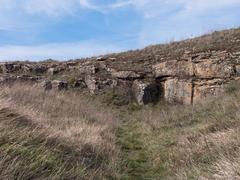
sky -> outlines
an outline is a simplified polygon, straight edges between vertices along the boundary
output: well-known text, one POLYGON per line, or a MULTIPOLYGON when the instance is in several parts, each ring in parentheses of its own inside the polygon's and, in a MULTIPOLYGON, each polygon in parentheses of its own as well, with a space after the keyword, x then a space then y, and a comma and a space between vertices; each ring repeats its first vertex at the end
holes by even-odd
POLYGON ((149 45, 174 41, 193 37, 219 30, 231 28, 240 27, 240 0, 0 0, 0 61, 19 60, 37 60, 52 59, 65 60, 99 55, 109 53, 141 48, 149 45))

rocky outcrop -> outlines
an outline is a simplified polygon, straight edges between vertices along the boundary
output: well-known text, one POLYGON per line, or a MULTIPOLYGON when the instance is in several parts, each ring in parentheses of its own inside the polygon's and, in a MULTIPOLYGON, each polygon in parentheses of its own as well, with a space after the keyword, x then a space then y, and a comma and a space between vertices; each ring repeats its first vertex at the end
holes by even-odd
POLYGON ((197 40, 187 40, 179 43, 157 46, 151 46, 142 50, 131 51, 123 53, 70 61, 66 62, 47 61, 38 63, 22 62, 0 63, 0 84, 11 82, 41 82, 41 86, 46 90, 66 90, 72 88, 81 92, 89 91, 93 95, 100 94, 112 89, 118 88, 125 90, 130 94, 131 99, 135 99, 141 105, 157 101, 162 99, 172 103, 177 102, 185 104, 192 104, 210 96, 217 96, 224 92, 225 88, 230 82, 240 80, 240 44, 239 29, 234 37, 225 38, 228 42, 222 42, 221 38, 216 44, 216 39, 209 40, 204 37, 197 40), (55 79, 53 82, 46 79, 55 79), (203 39, 210 42, 206 43, 203 39))
POLYGON ((153 68, 155 75, 156 78, 161 77, 186 77, 193 76, 194 72, 193 65, 193 63, 188 61, 183 61, 171 60, 173 61, 168 61, 160 63, 157 64, 153 66, 153 68))
POLYGON ((224 80, 220 79, 214 79, 212 80, 199 80, 195 82, 194 83, 194 90, 193 103, 199 102, 201 100, 210 96, 217 96, 224 92, 226 84, 227 84, 224 80))
POLYGON ((210 96, 216 96, 224 92, 225 86, 231 81, 239 79, 239 73, 238 56, 234 56, 226 51, 214 51, 204 53, 204 52, 193 54, 189 52, 185 54, 180 60, 171 60, 159 63, 153 66, 153 70, 156 78, 158 79, 162 79, 163 83, 164 95, 165 100, 169 102, 178 102, 186 104, 191 104, 199 101, 210 96))
POLYGON ((141 79, 143 76, 140 74, 133 71, 119 71, 112 69, 114 70, 111 70, 112 77, 120 79, 129 80, 141 79))
POLYGON ((193 85, 191 80, 183 80, 176 78, 172 79, 169 79, 165 81, 164 86, 164 96, 165 100, 172 103, 175 102, 186 104, 191 104, 192 102, 192 97, 193 93, 192 91, 193 85))
POLYGON ((138 103, 138 104, 142 105, 154 102, 157 102, 159 99, 160 93, 161 95, 160 89, 155 82, 146 82, 139 80, 137 80, 133 82, 133 90, 135 98, 138 103))
POLYGON ((211 59, 206 59, 201 62, 194 64, 194 75, 199 78, 207 78, 205 79, 214 78, 230 78, 233 74, 234 76, 234 66, 230 64, 227 62, 215 62, 211 59))

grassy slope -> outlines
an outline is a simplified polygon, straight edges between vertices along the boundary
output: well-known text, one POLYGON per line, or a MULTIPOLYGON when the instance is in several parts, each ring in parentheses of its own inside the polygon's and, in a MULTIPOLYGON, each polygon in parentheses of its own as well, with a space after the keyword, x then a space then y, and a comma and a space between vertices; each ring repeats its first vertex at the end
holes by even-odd
POLYGON ((240 119, 240 95, 239 86, 235 85, 228 89, 228 93, 221 98, 208 100, 207 102, 193 106, 169 105, 162 102, 157 105, 145 107, 139 110, 138 108, 123 109, 119 111, 101 105, 95 100, 86 98, 72 92, 56 94, 52 92, 47 93, 32 87, 18 85, 13 88, 1 88, 0 93, 0 177, 7 179, 32 179, 36 178, 59 179, 147 179, 195 179, 199 178, 218 179, 235 179, 240 178, 240 139, 239 135, 240 119))
POLYGON ((191 107, 177 105, 173 106, 165 105, 164 104, 151 107, 147 107, 141 110, 127 116, 132 120, 127 122, 120 129, 119 136, 124 162, 124 174, 127 178, 140 179, 193 179, 206 178, 211 179, 218 178, 229 179, 240 178, 240 173, 239 169, 240 165, 239 157, 240 153, 240 138, 239 134, 240 126, 240 93, 238 84, 229 88, 229 93, 220 99, 212 99, 208 102, 191 107))
POLYGON ((109 111, 100 106, 96 103, 92 102, 80 95, 73 93, 67 93, 44 92, 35 87, 31 87, 27 85, 17 85, 11 88, 2 88, 0 94, 0 155, 0 177, 4 177, 7 179, 13 179, 17 178, 22 179, 42 178, 53 179, 101 179, 104 177, 118 176, 115 172, 115 160, 117 152, 115 148, 114 127, 117 122, 111 123, 114 119, 109 111))

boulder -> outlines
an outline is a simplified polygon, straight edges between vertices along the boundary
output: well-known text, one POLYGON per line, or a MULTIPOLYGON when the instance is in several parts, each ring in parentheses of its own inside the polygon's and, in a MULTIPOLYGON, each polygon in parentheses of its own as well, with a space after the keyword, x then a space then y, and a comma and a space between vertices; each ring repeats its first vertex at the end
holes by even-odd
POLYGON ((231 77, 234 73, 234 67, 231 65, 226 63, 222 63, 214 62, 213 60, 209 59, 208 59, 196 64, 194 64, 194 72, 196 77, 201 78, 227 78, 231 77))
POLYGON ((173 79, 169 79, 165 81, 164 86, 164 99, 168 102, 172 103, 173 102, 177 102, 185 104, 191 104, 192 102, 192 91, 193 87, 192 82, 191 80, 182 80, 175 78, 173 79))
POLYGON ((193 66, 192 62, 187 61, 183 61, 171 60, 172 61, 168 61, 160 63, 159 63, 153 66, 154 74, 155 72, 155 77, 159 78, 160 77, 186 77, 193 76, 193 66))
POLYGON ((154 102, 157 102, 159 100, 160 90, 156 84, 151 82, 144 82, 139 80, 135 80, 133 84, 133 91, 135 98, 140 106, 141 105, 142 105, 154 102))

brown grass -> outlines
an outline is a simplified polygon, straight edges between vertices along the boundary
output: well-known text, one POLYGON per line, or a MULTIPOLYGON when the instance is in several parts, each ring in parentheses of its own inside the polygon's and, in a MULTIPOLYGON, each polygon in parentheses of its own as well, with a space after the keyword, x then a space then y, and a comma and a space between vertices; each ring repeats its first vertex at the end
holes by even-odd
POLYGON ((240 95, 239 86, 236 82, 234 87, 220 98, 211 98, 193 106, 174 105, 161 102, 159 104, 142 107, 114 109, 103 104, 97 98, 87 97, 77 92, 70 91, 66 92, 43 91, 37 87, 23 84, 19 84, 9 87, 1 87, 0 94, 0 176, 6 179, 32 179, 36 178, 61 179, 112 179, 240 179, 239 169, 240 165, 239 155, 240 151, 240 138, 239 134, 240 126, 240 95))
POLYGON ((240 138, 239 134, 240 124, 240 96, 239 85, 237 85, 236 91, 224 95, 221 99, 217 98, 207 100, 194 106, 169 105, 163 102, 158 105, 144 107, 142 110, 131 113, 128 118, 133 120, 127 123, 124 131, 121 135, 125 142, 128 137, 128 144, 123 143, 125 150, 125 157, 127 157, 129 162, 133 161, 138 165, 137 167, 143 166, 148 167, 148 171, 140 173, 140 170, 131 164, 128 164, 128 168, 132 168, 132 171, 127 173, 130 177, 139 178, 150 178, 175 179, 239 179, 240 175, 237 167, 239 167, 240 138), (127 133, 131 130, 132 134, 127 133), (131 149, 130 153, 128 148, 131 149))
MULTIPOLYGON (((106 108, 92 99, 88 99, 82 95, 81 95, 76 92, 46 92, 35 86, 31 86, 23 84, 18 84, 11 87, 3 87, 0 92, 0 109, 4 109, 7 108, 19 114, 26 116, 35 124, 39 127, 48 131, 48 138, 51 137, 62 139, 77 147, 78 151, 82 152, 85 151, 88 156, 97 157, 91 161, 96 161, 95 167, 99 167, 97 171, 103 171, 99 174, 106 172, 114 176, 114 171, 113 170, 117 156, 117 151, 115 140, 114 132, 118 123, 117 119, 113 114, 113 110, 106 108), (98 159, 102 159, 99 163, 98 159)), ((94 162, 90 163, 94 165, 94 162)))

